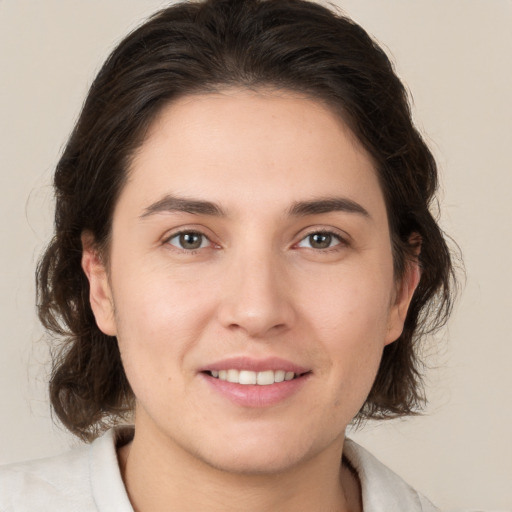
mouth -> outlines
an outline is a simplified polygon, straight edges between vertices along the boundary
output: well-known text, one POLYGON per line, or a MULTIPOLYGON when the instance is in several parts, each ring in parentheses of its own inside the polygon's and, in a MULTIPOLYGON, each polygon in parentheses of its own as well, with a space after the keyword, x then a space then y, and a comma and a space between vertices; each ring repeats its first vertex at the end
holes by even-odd
POLYGON ((203 372, 214 378, 231 383, 245 385, 251 385, 266 386, 287 381, 290 381, 301 377, 310 372, 296 373, 291 371, 279 370, 269 370, 257 371, 233 369, 226 369, 222 370, 212 370, 203 372))
POLYGON ((313 372, 311 368, 300 366, 288 360, 276 357, 258 358, 245 357, 233 357, 212 363, 200 369, 200 373, 213 390, 235 405, 251 409, 269 407, 285 403, 306 386, 313 372))

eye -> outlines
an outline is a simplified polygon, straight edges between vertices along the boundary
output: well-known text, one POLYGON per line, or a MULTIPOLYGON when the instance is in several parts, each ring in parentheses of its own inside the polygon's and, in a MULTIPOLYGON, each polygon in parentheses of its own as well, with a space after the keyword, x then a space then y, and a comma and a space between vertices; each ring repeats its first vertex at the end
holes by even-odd
POLYGON ((190 251, 199 249, 207 247, 210 245, 210 240, 203 234, 198 232, 192 231, 186 231, 177 233, 169 238, 167 241, 169 244, 180 249, 190 251))
POLYGON ((341 244, 342 242, 341 238, 337 235, 333 233, 329 232, 315 232, 309 234, 298 243, 297 246, 302 247, 323 250, 331 248, 341 244))

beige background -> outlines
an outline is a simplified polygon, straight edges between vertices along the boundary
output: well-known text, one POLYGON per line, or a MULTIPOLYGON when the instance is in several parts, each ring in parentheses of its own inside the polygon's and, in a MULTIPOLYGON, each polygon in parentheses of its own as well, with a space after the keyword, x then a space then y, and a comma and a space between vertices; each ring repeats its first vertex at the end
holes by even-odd
MULTIPOLYGON (((442 225, 458 242, 464 252, 468 278, 449 328, 430 342, 429 407, 426 416, 367 428, 354 436, 445 510, 512 510, 512 423, 511 390, 512 337, 510 333, 512 274, 512 210, 510 194, 512 187, 512 2, 508 0, 341 0, 337 3, 385 46, 397 64, 397 70, 414 95, 414 114, 438 158, 442 177, 442 225)), ((1 247, 0 332, 1 348, 0 371, 0 463, 47 455, 64 450, 74 441, 52 424, 45 394, 47 348, 34 315, 33 265, 51 232, 51 173, 93 76, 112 47, 131 27, 166 2, 154 0, 0 0, 0 205, 1 247)))

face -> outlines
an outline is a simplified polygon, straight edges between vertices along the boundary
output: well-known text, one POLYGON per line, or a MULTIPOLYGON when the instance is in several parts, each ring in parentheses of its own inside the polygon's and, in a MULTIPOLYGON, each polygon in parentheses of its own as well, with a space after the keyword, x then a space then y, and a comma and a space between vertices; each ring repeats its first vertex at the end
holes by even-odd
POLYGON ((384 346, 399 337, 414 284, 413 272, 398 284, 394 278, 391 245, 385 204, 372 161, 341 120, 319 102, 285 93, 229 90, 222 93, 182 98, 166 107, 155 120, 132 165, 114 212, 108 270, 84 237, 83 265, 91 284, 91 302, 99 326, 105 333, 117 336, 125 370, 136 397, 136 435, 157 438, 169 449, 181 450, 217 468, 243 472, 280 471, 342 447, 345 428, 362 406, 375 378, 384 346))

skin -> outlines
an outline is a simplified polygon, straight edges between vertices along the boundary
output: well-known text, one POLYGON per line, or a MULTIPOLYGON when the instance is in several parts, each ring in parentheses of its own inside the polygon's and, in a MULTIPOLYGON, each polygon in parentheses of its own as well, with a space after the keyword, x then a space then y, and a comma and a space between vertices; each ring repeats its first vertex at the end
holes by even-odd
POLYGON ((228 90, 218 93, 184 97, 162 109, 129 168, 129 177, 115 208, 107 269, 88 232, 83 234, 83 267, 91 283, 91 302, 99 327, 107 334, 117 336, 125 369, 137 400, 135 418, 136 432, 133 442, 120 450, 119 458, 127 490, 136 511, 193 510, 298 511, 362 510, 357 479, 340 465, 346 427, 364 403, 376 375, 384 346, 398 338, 420 273, 412 264, 401 281, 395 279, 386 207, 372 160, 340 118, 319 102, 285 92, 228 90), (258 359, 276 356, 308 369, 308 377, 298 391, 269 407, 243 407, 228 399, 209 385, 200 369, 215 361, 240 356, 258 359), (294 215, 289 213, 295 203, 336 197, 351 201, 365 211, 331 211, 294 215), (167 195, 216 203, 224 215, 150 208, 167 195), (200 233, 200 247, 194 251, 180 245, 179 231, 200 233), (312 233, 327 233, 327 244, 315 245, 312 233))

